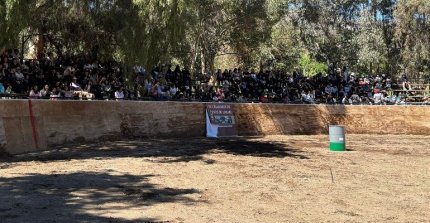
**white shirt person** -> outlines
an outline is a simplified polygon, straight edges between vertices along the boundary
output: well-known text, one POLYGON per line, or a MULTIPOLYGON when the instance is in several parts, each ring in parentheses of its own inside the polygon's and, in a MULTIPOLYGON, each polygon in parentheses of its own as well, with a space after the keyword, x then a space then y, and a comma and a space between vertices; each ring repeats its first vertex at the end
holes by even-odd
POLYGON ((124 99, 124 95, 123 88, 122 86, 116 91, 115 92, 115 99, 118 100, 122 100, 124 99))

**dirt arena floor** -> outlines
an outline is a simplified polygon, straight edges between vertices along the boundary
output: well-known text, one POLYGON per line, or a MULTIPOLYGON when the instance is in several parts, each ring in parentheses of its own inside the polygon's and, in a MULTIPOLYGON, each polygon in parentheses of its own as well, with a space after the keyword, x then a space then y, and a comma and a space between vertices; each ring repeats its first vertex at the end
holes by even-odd
POLYGON ((0 159, 0 222, 175 222, 363 222, 430 222, 430 136, 396 136, 350 135, 347 137, 349 151, 344 153, 333 153, 328 151, 328 136, 270 136, 263 138, 246 138, 213 140, 209 139, 146 140, 126 141, 80 145, 49 152, 0 159))

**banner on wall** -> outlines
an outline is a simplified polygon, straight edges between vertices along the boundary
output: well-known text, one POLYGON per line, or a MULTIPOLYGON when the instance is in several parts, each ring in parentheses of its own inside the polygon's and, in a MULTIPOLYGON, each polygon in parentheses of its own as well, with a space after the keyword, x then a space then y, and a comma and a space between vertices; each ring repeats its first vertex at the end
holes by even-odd
POLYGON ((235 119, 233 111, 231 105, 227 104, 206 104, 206 127, 207 137, 227 137, 238 136, 237 132, 235 119))

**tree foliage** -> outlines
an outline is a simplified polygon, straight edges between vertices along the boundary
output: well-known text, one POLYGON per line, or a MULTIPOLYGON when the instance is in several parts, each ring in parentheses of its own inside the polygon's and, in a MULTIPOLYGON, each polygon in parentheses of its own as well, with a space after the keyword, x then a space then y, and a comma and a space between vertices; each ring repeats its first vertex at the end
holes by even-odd
POLYGON ((166 64, 174 61, 188 67, 194 73, 214 71, 215 57, 225 54, 235 55, 237 65, 265 69, 303 70, 303 62, 308 60, 331 68, 344 66, 348 66, 360 72, 399 74, 405 72, 413 74, 430 71, 430 2, 426 0, 252 0, 64 0, 2 0, 0 4, 0 48, 20 48, 21 40, 30 35, 38 38, 32 38, 39 53, 53 51, 60 55, 82 54, 96 60, 119 60, 129 69, 135 64, 140 64, 149 69, 160 64, 166 64))
POLYGON ((430 2, 426 0, 400 0, 397 5, 397 9, 394 14, 396 26, 395 38, 399 46, 402 50, 401 55, 402 64, 405 70, 409 73, 420 71, 429 71, 430 65, 430 2))

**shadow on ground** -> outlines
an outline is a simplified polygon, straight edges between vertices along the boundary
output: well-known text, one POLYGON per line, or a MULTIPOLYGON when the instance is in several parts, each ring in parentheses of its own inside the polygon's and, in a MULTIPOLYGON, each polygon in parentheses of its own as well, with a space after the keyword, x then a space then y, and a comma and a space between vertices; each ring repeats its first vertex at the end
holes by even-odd
POLYGON ((197 201, 186 195, 198 194, 199 190, 191 189, 163 188, 148 182, 149 178, 157 176, 146 175, 148 176, 116 175, 106 173, 84 172, 69 174, 29 175, 12 178, 0 178, 0 222, 4 223, 9 222, 153 222, 157 219, 138 218, 131 220, 110 217, 109 210, 131 210, 135 208, 145 208, 159 203, 178 202, 190 205, 197 201))
POLYGON ((94 158, 99 159, 112 159, 124 157, 137 157, 160 158, 157 162, 186 162, 199 160, 203 160, 203 155, 210 153, 222 153, 240 156, 246 156, 276 158, 281 158, 288 157, 302 159, 308 159, 308 157, 304 156, 300 150, 291 148, 284 142, 276 142, 264 141, 254 138, 231 138, 217 139, 200 138, 196 139, 147 139, 128 141, 122 141, 98 143, 69 146, 63 147, 52 151, 2 158, 3 165, 12 165, 22 161, 40 161, 45 162, 52 161, 84 159, 94 158))
MULTIPOLYGON (((201 191, 191 188, 167 188, 149 183, 149 179, 156 176, 134 176, 111 171, 102 173, 92 172, 84 172, 68 174, 49 174, 45 175, 33 174, 10 178, 0 177, 0 222, 124 222, 154 222, 158 219, 136 219, 132 221, 110 217, 108 210, 129 210, 147 208, 158 203, 179 202, 190 206, 201 200, 192 198, 201 191)), ((147 161, 164 163, 179 162, 202 161, 210 165, 217 161, 205 159, 204 154, 228 154, 238 156, 247 156, 269 158, 279 158, 308 159, 301 151, 291 148, 284 142, 265 141, 257 138, 237 138, 217 139, 199 138, 197 139, 143 139, 139 140, 110 142, 65 146, 52 151, 0 158, 0 169, 7 169, 26 161, 52 162, 59 161, 93 159, 107 160, 125 157, 143 158, 147 161)))

